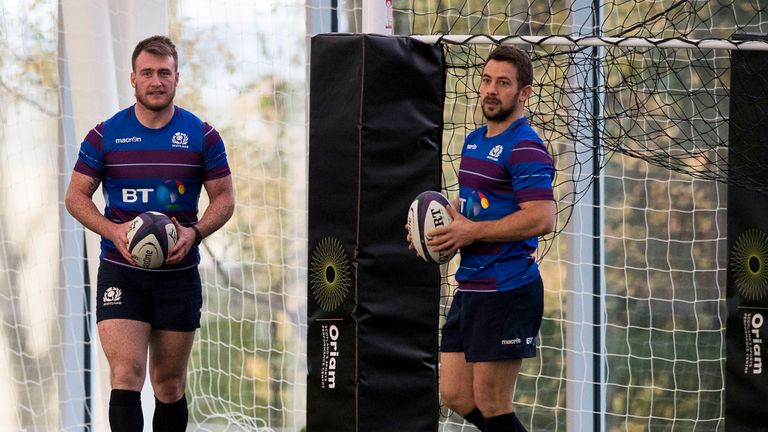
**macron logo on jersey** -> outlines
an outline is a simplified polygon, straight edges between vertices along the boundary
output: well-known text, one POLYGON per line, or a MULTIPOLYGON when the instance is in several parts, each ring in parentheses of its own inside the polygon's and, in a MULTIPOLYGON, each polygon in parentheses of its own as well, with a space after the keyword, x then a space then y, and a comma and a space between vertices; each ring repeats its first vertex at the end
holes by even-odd
POLYGON ((141 142, 142 141, 141 137, 133 136, 134 137, 124 138, 116 138, 115 141, 116 144, 135 143, 141 142))

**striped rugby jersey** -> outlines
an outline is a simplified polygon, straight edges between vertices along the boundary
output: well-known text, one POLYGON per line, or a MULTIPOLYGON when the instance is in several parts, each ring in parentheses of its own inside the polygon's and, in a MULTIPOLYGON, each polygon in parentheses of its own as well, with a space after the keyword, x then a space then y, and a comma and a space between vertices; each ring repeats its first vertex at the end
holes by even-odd
MULTIPOLYGON (((528 201, 553 200, 554 163, 542 141, 524 117, 514 122, 502 133, 490 138, 486 137, 487 126, 483 126, 469 134, 464 144, 459 174, 459 189, 461 213, 470 220, 477 221, 497 220, 520 209, 519 204, 528 201)), ((461 249, 461 263, 456 275, 460 290, 482 292, 511 290, 525 285, 538 276, 539 271, 533 255, 537 247, 538 238, 531 238, 523 241, 503 242, 476 242, 461 249)))
MULTIPOLYGON (((143 126, 136 117, 133 105, 119 112, 90 131, 82 143, 74 170, 85 175, 101 180, 106 206, 104 216, 115 223, 127 222, 143 212, 153 210, 175 218, 185 227, 197 223, 198 201, 204 181, 229 176, 230 172, 223 142, 218 132, 214 128, 186 110, 176 107, 171 121, 160 129, 151 129, 143 126)), ((102 237, 100 259, 123 265, 128 265, 111 241, 102 237)), ((199 261, 198 247, 193 247, 188 255, 178 264, 154 270, 175 270, 196 266, 199 261)))

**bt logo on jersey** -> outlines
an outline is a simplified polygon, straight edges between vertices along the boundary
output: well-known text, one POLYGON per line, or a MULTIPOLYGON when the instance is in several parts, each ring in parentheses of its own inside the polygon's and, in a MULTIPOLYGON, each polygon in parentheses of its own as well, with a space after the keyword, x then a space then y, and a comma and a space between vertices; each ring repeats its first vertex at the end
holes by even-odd
POLYGON ((181 197, 185 194, 187 187, 183 181, 178 179, 169 179, 164 181, 156 187, 136 188, 124 188, 121 190, 122 196, 122 202, 130 204, 135 203, 139 203, 146 204, 150 202, 164 207, 168 210, 175 210, 180 208, 182 203, 181 197))
POLYGON ((134 203, 140 200, 140 202, 145 203, 149 203, 149 193, 155 190, 151 188, 143 188, 133 189, 123 188, 122 191, 122 201, 125 203, 134 203))

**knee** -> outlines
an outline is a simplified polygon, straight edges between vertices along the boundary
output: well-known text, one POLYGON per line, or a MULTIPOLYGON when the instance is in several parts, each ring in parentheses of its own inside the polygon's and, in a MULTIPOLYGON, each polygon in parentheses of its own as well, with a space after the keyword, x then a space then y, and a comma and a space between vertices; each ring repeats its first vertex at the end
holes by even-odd
POLYGON ((143 386, 146 374, 146 365, 140 361, 130 360, 126 360, 112 365, 110 370, 112 387, 113 388, 125 389, 139 391, 143 386))
POLYGON ((461 391, 458 389, 440 385, 440 395, 442 404, 454 412, 462 416, 463 416, 472 411, 475 407, 475 403, 471 392, 461 391))
POLYGON ((153 374, 152 379, 153 390, 157 399, 164 403, 173 403, 179 400, 185 393, 186 378, 184 373, 180 374, 165 373, 163 374, 153 374))
POLYGON ((477 391, 476 389, 474 399, 476 405, 486 419, 487 418, 505 414, 514 411, 514 406, 512 402, 512 394, 507 395, 497 392, 477 391))

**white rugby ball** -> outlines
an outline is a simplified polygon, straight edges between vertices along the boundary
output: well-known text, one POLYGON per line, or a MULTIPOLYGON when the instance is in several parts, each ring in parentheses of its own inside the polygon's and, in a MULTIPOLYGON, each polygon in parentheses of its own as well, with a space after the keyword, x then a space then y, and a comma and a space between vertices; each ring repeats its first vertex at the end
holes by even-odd
POLYGON ((177 233, 172 221, 165 215, 159 212, 149 211, 141 214, 132 220, 127 234, 128 240, 128 250, 132 257, 135 265, 149 269, 155 269, 162 266, 170 250, 175 244, 177 240, 177 233))
POLYGON ((431 250, 427 245, 427 241, 432 239, 426 235, 435 229, 451 223, 452 219, 447 210, 447 208, 450 204, 447 198, 439 192, 431 191, 425 191, 418 195, 412 203, 409 209, 407 222, 409 227, 409 233, 411 237, 413 245, 418 255, 427 262, 442 264, 448 262, 455 254, 455 252, 450 254, 431 250))

